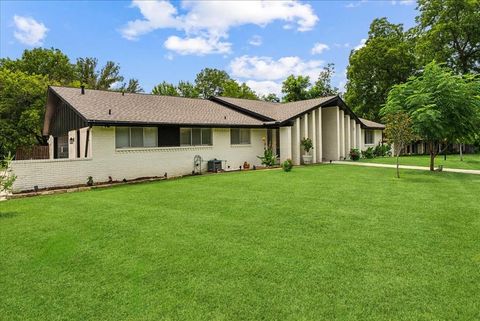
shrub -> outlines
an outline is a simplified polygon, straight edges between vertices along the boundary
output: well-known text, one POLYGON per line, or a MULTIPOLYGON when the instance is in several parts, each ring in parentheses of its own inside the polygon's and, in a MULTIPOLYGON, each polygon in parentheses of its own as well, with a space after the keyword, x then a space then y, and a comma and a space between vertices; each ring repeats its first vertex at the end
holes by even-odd
POLYGON ((350 159, 354 161, 356 161, 360 159, 360 153, 359 149, 353 148, 352 148, 349 153, 350 159))
POLYGON ((309 138, 303 138, 301 141, 301 145, 304 149, 307 154, 312 148, 313 150, 313 143, 311 139, 309 138))
POLYGON ((361 152, 362 158, 371 159, 375 157, 374 152, 374 148, 372 147, 370 147, 365 150, 361 152))
POLYGON ((262 156, 257 156, 261 161, 262 165, 264 165, 268 167, 274 166, 275 165, 277 160, 277 156, 273 151, 271 148, 265 148, 264 151, 264 155, 262 156))
POLYGON ((374 156, 377 157, 382 157, 389 156, 391 153, 391 146, 387 144, 379 144, 375 147, 374 152, 374 156))
POLYGON ((14 175, 11 167, 11 163, 13 159, 13 158, 9 153, 4 159, 0 161, 0 192, 10 192, 16 179, 16 175, 14 175))
POLYGON ((89 186, 93 186, 94 182, 93 183, 93 178, 92 176, 88 176, 87 181, 87 185, 89 186))
POLYGON ((293 167, 293 163, 291 159, 289 159, 285 160, 282 164, 282 167, 285 172, 289 172, 291 171, 293 167))

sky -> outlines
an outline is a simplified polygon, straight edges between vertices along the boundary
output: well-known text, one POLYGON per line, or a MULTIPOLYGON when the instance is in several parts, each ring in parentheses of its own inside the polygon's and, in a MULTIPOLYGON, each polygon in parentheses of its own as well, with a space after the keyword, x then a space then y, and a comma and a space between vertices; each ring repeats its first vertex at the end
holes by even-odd
POLYGON ((223 69, 240 82, 245 82, 260 95, 271 93, 281 94, 281 82, 290 75, 308 75, 313 82, 318 76, 319 71, 328 63, 334 63, 336 72, 333 78, 333 84, 343 90, 346 80, 346 69, 350 52, 361 47, 368 35, 369 26, 373 19, 387 17, 390 22, 404 24, 405 28, 413 27, 416 14, 416 3, 412 0, 399 0, 377 1, 370 0, 348 1, 270 1, 266 2, 218 1, 2 1, 0 3, 0 57, 19 58, 24 50, 36 47, 55 48, 62 50, 73 62, 79 57, 96 57, 101 65, 110 60, 120 63, 123 77, 138 79, 145 92, 150 92, 155 85, 163 81, 175 83, 181 80, 193 81, 200 70, 207 67, 223 69))

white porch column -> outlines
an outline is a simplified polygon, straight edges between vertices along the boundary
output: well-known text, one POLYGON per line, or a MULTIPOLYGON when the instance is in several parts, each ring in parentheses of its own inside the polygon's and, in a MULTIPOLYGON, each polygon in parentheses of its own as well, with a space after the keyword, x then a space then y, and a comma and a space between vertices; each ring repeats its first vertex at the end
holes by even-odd
POLYGON ((351 119, 350 121, 351 131, 351 148, 357 148, 356 137, 356 124, 355 119, 351 119))
POLYGON ((312 162, 315 163, 317 162, 317 155, 316 151, 317 147, 316 122, 316 112, 317 111, 313 110, 310 115, 308 119, 308 137, 310 137, 312 141, 313 145, 313 150, 311 151, 312 155, 312 162))
POLYGON ((345 135, 345 157, 348 158, 351 147, 350 125, 350 117, 351 116, 347 115, 344 117, 345 135))
POLYGON ((300 146, 300 139, 301 141, 300 134, 300 118, 296 118, 292 129, 292 144, 291 142, 292 150, 292 160, 295 166, 300 164, 300 151, 301 153, 300 146))
POLYGON ((283 162, 288 159, 292 159, 292 127, 281 127, 279 128, 280 134, 280 162, 283 162))
POLYGON ((344 112, 345 111, 341 110, 339 112, 339 118, 340 124, 339 128, 340 134, 340 158, 342 161, 345 157, 345 117, 344 112))
POLYGON ((360 150, 362 150, 362 146, 361 133, 361 126, 360 124, 356 124, 356 137, 357 135, 356 142, 357 142, 356 147, 357 148, 360 150))
POLYGON ((316 134, 315 133, 316 138, 316 142, 315 149, 317 149, 313 152, 315 153, 317 162, 322 162, 323 157, 322 142, 322 110, 320 107, 316 112, 314 119, 316 134))

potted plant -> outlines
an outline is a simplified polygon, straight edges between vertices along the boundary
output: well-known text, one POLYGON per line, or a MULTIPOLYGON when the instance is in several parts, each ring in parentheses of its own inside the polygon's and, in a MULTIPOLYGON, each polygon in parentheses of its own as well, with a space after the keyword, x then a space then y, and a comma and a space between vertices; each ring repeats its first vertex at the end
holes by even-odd
POLYGON ((354 161, 358 161, 360 158, 360 153, 359 149, 354 148, 353 147, 350 151, 349 155, 351 160, 354 161))
POLYGON ((243 165, 243 168, 246 170, 250 169, 250 164, 249 163, 245 161, 243 165))
POLYGON ((313 149, 313 143, 311 139, 310 138, 306 138, 304 137, 301 141, 301 145, 303 148, 305 152, 306 153, 302 156, 304 165, 305 164, 311 164, 313 156, 311 155, 309 155, 310 150, 313 149))

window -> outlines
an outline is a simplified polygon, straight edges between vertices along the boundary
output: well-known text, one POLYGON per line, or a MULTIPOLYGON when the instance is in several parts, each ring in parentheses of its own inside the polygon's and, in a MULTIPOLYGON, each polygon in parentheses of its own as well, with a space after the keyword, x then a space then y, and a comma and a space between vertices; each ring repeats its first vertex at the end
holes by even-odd
POLYGON ((230 130, 231 134, 231 144, 234 145, 245 144, 249 144, 251 143, 250 138, 250 129, 246 128, 233 128, 230 130))
POLYGON ((69 144, 68 135, 63 135, 65 136, 55 137, 54 140, 54 158, 58 159, 63 158, 68 158, 69 156, 69 144))
POLYGON ((158 147, 158 129, 155 127, 116 127, 115 138, 116 136, 116 148, 142 147, 158 147))
POLYGON ((186 146, 195 146, 208 145, 212 145, 212 128, 180 128, 180 144, 186 146))
POLYGON ((364 142, 366 145, 373 144, 374 144, 374 131, 372 130, 365 130, 365 137, 364 142))

